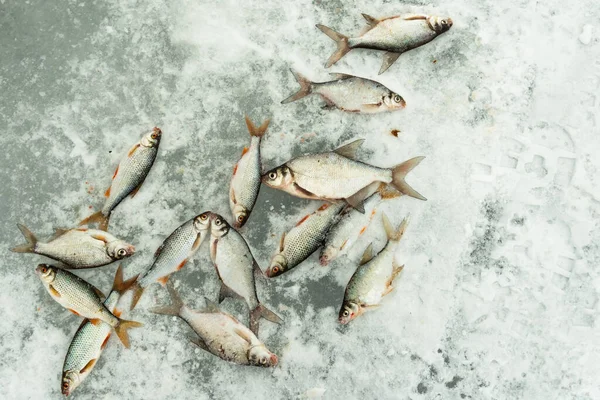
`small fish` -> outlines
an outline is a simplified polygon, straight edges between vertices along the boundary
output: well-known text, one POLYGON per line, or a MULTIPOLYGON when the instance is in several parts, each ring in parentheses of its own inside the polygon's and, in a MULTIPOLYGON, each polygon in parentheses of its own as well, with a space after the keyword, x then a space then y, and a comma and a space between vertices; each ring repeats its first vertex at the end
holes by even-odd
MULTIPOLYGON (((108 324, 104 322, 97 324, 92 323, 89 319, 84 320, 74 336, 68 349, 63 366, 61 385, 61 391, 63 395, 68 396, 84 381, 94 367, 102 352, 107 344, 113 328, 108 324)), ((116 273, 112 290, 104 302, 104 306, 115 316, 121 316, 117 306, 118 302, 122 295, 135 280, 135 277, 123 282, 123 275, 121 266, 119 266, 116 273)))
POLYGON ((242 365, 250 365, 264 367, 272 367, 278 364, 278 358, 258 339, 254 333, 232 316, 219 310, 217 306, 206 299, 206 309, 199 311, 192 310, 185 306, 171 283, 166 285, 171 297, 172 305, 154 308, 150 310, 158 314, 178 316, 186 322, 198 336, 190 339, 192 343, 226 361, 242 365))
POLYGON ((67 230, 63 229, 56 229, 55 233, 48 242, 40 242, 26 226, 18 224, 19 228, 27 241, 27 243, 15 247, 10 251, 21 253, 33 253, 46 256, 65 264, 63 268, 72 269, 92 268, 106 265, 133 255, 135 251, 134 246, 104 231, 84 228, 79 228, 67 230))
POLYGON ((362 14, 368 25, 367 30, 357 37, 353 38, 340 34, 321 24, 315 26, 337 43, 337 49, 331 56, 324 67, 328 68, 334 64, 352 49, 359 48, 365 48, 385 51, 383 61, 379 74, 385 72, 398 58, 402 53, 426 44, 450 29, 453 24, 452 18, 443 18, 435 16, 415 15, 394 16, 379 20, 366 14, 362 14))
POLYGON ((106 201, 102 209, 81 221, 79 225, 83 225, 97 222, 100 230, 108 230, 109 219, 112 212, 128 195, 135 196, 149 173, 157 154, 162 132, 159 128, 155 127, 152 131, 144 135, 139 142, 134 145, 117 167, 113 175, 111 186, 105 192, 106 201))
POLYGON ((211 213, 211 245, 210 250, 211 258, 221 281, 221 289, 219 295, 219 302, 223 301, 225 297, 240 298, 246 302, 250 310, 249 325, 251 331, 258 335, 258 322, 261 317, 278 324, 282 323, 281 318, 261 304, 257 297, 254 273, 263 274, 253 256, 249 247, 244 238, 224 220, 221 215, 211 213))
POLYGON ((262 182, 268 186, 281 190, 300 198, 317 199, 332 201, 343 201, 364 213, 362 203, 373 191, 372 186, 381 182, 391 185, 401 193, 422 200, 427 200, 406 183, 405 176, 422 161, 425 157, 416 157, 391 168, 380 168, 356 160, 356 151, 362 143, 362 138, 333 151, 301 156, 293 159, 265 173, 262 178, 262 182))
POLYGON ((129 339, 127 333, 128 328, 143 326, 139 322, 123 320, 112 314, 103 303, 104 296, 101 291, 82 279, 68 271, 52 266, 45 264, 39 264, 36 270, 36 272, 48 292, 55 301, 76 315, 87 318, 94 324, 98 325, 104 322, 112 327, 125 347, 129 348, 129 339))
POLYGON ((230 186, 230 205, 234 219, 234 227, 237 229, 241 228, 247 221, 257 199, 260 187, 261 171, 260 142, 262 137, 265 133, 269 124, 270 120, 267 119, 261 126, 257 127, 251 121, 247 115, 245 118, 248 130, 251 137, 251 143, 249 148, 244 148, 240 159, 236 164, 234 168, 230 186))
POLYGON ((342 203, 333 204, 325 203, 317 210, 311 214, 305 216, 289 231, 283 234, 280 241, 278 252, 273 256, 269 267, 265 273, 269 277, 275 277, 294 268, 306 259, 322 245, 327 233, 331 227, 336 221, 345 205, 342 203))
POLYGON ((141 297, 145 288, 155 282, 159 282, 164 286, 168 280, 169 276, 183 268, 196 252, 203 241, 209 232, 210 226, 210 212, 205 212, 184 223, 180 226, 168 236, 155 253, 155 260, 148 270, 140 274, 132 288, 133 292, 133 296, 130 309, 134 308, 141 297))
POLYGON ((280 103, 284 104, 298 100, 310 94, 318 94, 325 100, 326 104, 325 108, 337 108, 343 111, 362 113, 374 113, 399 110, 404 108, 406 104, 405 100, 398 94, 392 91, 383 85, 375 81, 359 77, 346 74, 336 74, 335 80, 326 82, 312 82, 298 72, 292 71, 295 78, 300 85, 300 90, 280 103))
POLYGON ((403 267, 398 265, 394 258, 395 249, 404 233, 407 225, 407 218, 403 220, 398 229, 395 232, 386 215, 382 214, 388 241, 383 250, 374 256, 372 244, 366 249, 359 266, 350 280, 346 288, 343 303, 339 313, 339 323, 347 324, 367 310, 378 306, 382 298, 394 289, 392 284, 396 276, 402 271, 403 267))

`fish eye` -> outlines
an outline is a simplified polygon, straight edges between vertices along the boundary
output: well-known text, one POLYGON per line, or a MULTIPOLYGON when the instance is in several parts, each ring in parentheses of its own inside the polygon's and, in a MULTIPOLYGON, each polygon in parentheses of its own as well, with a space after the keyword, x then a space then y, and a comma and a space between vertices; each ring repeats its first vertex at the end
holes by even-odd
POLYGON ((156 133, 152 133, 151 136, 152 139, 157 139, 157 137, 158 137, 156 133))
POLYGON ((400 96, 396 94, 395 96, 394 94, 393 100, 398 103, 402 102, 401 101, 401 96, 400 96))
POLYGON ((200 217, 200 219, 204 221, 207 220, 208 216, 206 214, 202 214, 200 217))
POLYGON ((217 226, 221 225, 221 221, 220 219, 216 219, 215 221, 215 225, 217 225, 217 226))
POLYGON ((277 173, 275 172, 270 172, 268 176, 269 176, 269 179, 274 180, 277 178, 277 173))
POLYGON ((47 271, 47 269, 44 265, 42 268, 41 266, 41 271, 42 273, 46 273, 47 271))
POLYGON ((272 272, 276 274, 277 273, 281 270, 280 269, 278 266, 274 266, 272 269, 272 272))
POLYGON ((260 360, 261 364, 265 365, 267 363, 267 359, 264 357, 260 360))
POLYGON ((345 310, 343 314, 344 317, 347 317, 349 314, 348 310, 345 310))
POLYGON ((244 217, 243 215, 239 215, 237 218, 238 223, 239 222, 243 222, 244 221, 244 217))
POLYGON ((119 249, 117 253, 119 257, 120 256, 122 257, 126 255, 126 250, 124 249, 119 249))

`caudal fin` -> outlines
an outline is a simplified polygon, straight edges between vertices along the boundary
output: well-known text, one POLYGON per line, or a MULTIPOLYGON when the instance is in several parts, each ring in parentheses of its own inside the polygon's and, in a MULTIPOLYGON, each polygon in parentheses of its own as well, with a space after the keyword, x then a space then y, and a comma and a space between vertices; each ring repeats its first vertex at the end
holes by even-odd
POLYGON ((157 314, 168 315, 172 315, 179 316, 180 312, 184 305, 177 291, 170 281, 166 286, 171 298, 171 304, 169 305, 151 308, 150 311, 157 314))
POLYGON ((388 240, 391 241, 398 242, 402 237, 405 231, 408 224, 408 217, 404 218, 399 227, 395 231, 392 226, 386 214, 382 212, 382 218, 384 227, 388 240))
POLYGON ((129 348, 130 346, 128 334, 128 329, 143 326, 143 324, 137 321, 123 320, 120 319, 118 324, 114 328, 117 335, 125 347, 129 348))
POLYGON ((308 95, 312 92, 312 82, 301 74, 293 70, 290 70, 294 76, 296 80, 300 85, 300 89, 295 93, 282 101, 281 104, 289 103, 300 99, 308 95))
POLYGON ((337 50, 331 55, 326 64, 325 67, 328 68, 335 63, 351 50, 351 48, 348 43, 348 37, 336 32, 330 28, 320 24, 315 25, 319 29, 329 37, 336 42, 337 46, 337 50))
POLYGON ((23 253, 33 253, 35 249, 37 243, 37 239, 35 236, 28 228, 21 224, 17 224, 18 227, 28 243, 21 244, 11 249, 12 252, 23 253))
POLYGON ((283 320, 273 312, 265 307, 264 305, 260 304, 254 309, 250 313, 249 329, 256 335, 258 335, 259 321, 260 318, 264 318, 272 322, 278 324, 282 324, 283 320))
POLYGON ((119 264, 115 276, 113 284, 112 291, 114 291, 123 294, 136 282, 138 275, 135 276, 123 282, 123 273, 122 266, 123 265, 119 264))
POLYGON ((145 288, 140 285, 139 280, 135 279, 137 280, 130 285, 130 290, 133 292, 132 299, 130 306, 130 310, 132 310, 135 308, 143 293, 145 288))
POLYGON ((260 137, 262 137, 265 133, 267 129, 270 122, 270 119, 265 120, 262 125, 258 126, 257 128, 246 114, 245 118, 246 124, 249 132, 251 136, 260 137))
POLYGON ((420 163, 425 157, 419 156, 406 161, 398 165, 392 169, 392 180, 391 184, 399 191, 404 194, 421 200, 428 200, 420 194, 409 185, 405 180, 406 175, 420 163))
POLYGON ((109 215, 105 215, 100 211, 97 212, 82 220, 79 224, 79 226, 84 225, 86 225, 94 223, 98 224, 98 227, 100 230, 107 231, 109 223, 110 213, 109 215))

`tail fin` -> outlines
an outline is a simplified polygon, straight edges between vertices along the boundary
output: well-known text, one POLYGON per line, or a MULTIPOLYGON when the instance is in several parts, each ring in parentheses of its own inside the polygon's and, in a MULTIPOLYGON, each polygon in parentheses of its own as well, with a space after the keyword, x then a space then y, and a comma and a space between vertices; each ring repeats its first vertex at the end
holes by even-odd
POLYGON ((109 223, 110 213, 109 215, 105 215, 100 211, 99 211, 95 213, 86 218, 79 223, 80 227, 82 225, 87 225, 93 223, 97 223, 100 230, 107 231, 109 223))
POLYGON ((115 276, 113 284, 112 291, 115 291, 121 294, 125 293, 135 282, 138 276, 137 275, 131 278, 126 281, 123 281, 123 273, 122 266, 123 265, 119 264, 115 276))
POLYGON ((336 42, 337 46, 337 50, 331 55, 326 64, 325 67, 328 68, 335 63, 351 50, 351 48, 348 43, 348 37, 338 33, 334 31, 330 28, 320 24, 318 24, 315 26, 319 29, 329 37, 336 42))
POLYGON ((119 338, 125 347, 128 348, 130 347, 129 339, 127 331, 131 328, 140 327, 144 324, 135 321, 125 320, 120 319, 118 324, 114 328, 119 338))
POLYGON ((256 137, 262 137, 265 133, 267 129, 270 122, 270 119, 265 120, 262 125, 261 125, 257 128, 249 118, 246 114, 245 118, 246 124, 249 132, 251 136, 256 137))
POLYGON ((416 191, 409 185, 405 182, 405 178, 407 174, 419 164, 425 157, 421 156, 420 157, 416 157, 406 161, 396 166, 392 170, 392 180, 391 184, 399 191, 404 194, 421 200, 428 200, 416 191))
POLYGON ((291 71, 294 76, 296 80, 300 85, 300 89, 295 93, 282 101, 281 100, 281 104, 289 103, 300 99, 308 95, 312 92, 312 82, 301 74, 295 71, 291 70, 291 71))
POLYGON ((382 218, 384 227, 388 240, 391 241, 398 242, 402 237, 406 229, 408 222, 408 217, 404 218, 397 230, 394 230, 386 214, 382 212, 382 218))
POLYGON ((168 315, 172 315, 179 316, 180 312, 184 305, 178 293, 170 281, 166 286, 170 295, 171 299, 171 304, 166 306, 156 307, 150 309, 150 311, 157 314, 168 315))
POLYGON ((134 309, 136 306, 143 293, 145 288, 141 286, 138 279, 136 277, 136 281, 131 284, 130 288, 133 292, 132 300, 130 306, 130 311, 134 309))
POLYGON ((18 227, 28 243, 21 244, 11 249, 12 252, 23 253, 33 253, 35 249, 37 243, 37 239, 35 236, 28 228, 21 224, 17 224, 18 227))
POLYGON ((258 324, 259 318, 264 318, 272 322, 278 324, 282 324, 283 320, 273 312, 265 307, 264 305, 260 304, 254 309, 250 313, 250 317, 249 326, 251 331, 256 335, 258 335, 259 322, 258 324))

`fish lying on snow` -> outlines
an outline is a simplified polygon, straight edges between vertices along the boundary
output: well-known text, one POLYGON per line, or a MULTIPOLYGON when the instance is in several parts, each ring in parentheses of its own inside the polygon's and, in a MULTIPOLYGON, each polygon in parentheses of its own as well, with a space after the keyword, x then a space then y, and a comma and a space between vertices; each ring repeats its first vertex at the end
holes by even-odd
POLYGON ((325 203, 317 210, 311 214, 305 216, 289 231, 282 235, 277 253, 273 256, 269 267, 265 273, 269 277, 274 277, 282 274, 292 269, 305 260, 322 245, 327 233, 331 227, 337 220, 345 204, 341 203, 333 204, 325 203))
POLYGON ((154 282, 160 282, 164 287, 170 275, 182 269, 189 260, 196 252, 205 238, 209 233, 210 225, 209 212, 205 212, 186 222, 173 231, 155 252, 155 260, 148 270, 140 274, 132 288, 133 294, 131 309, 135 307, 145 289, 154 282))
POLYGON ((110 312, 103 303, 104 295, 99 290, 89 283, 68 271, 52 266, 45 264, 41 264, 36 268, 36 272, 48 292, 54 300, 73 313, 88 319, 97 326, 103 322, 111 326, 116 332, 119 338, 125 347, 129 347, 129 341, 127 333, 128 328, 143 326, 140 322, 122 320, 110 312))
MULTIPOLYGON (((63 366, 61 384, 61 391, 63 395, 68 396, 85 380, 95 366, 111 335, 112 329, 110 324, 103 322, 96 324, 86 318, 76 332, 67 351, 63 366)), ((120 311, 116 309, 121 296, 129 287, 134 282, 135 277, 123 282, 123 275, 121 266, 119 266, 116 273, 112 290, 104 302, 104 307, 115 316, 120 317, 120 311)))
POLYGON ((371 244, 364 254, 359 266, 351 278, 346 288, 343 303, 339 313, 339 323, 347 324, 370 308, 377 307, 380 303, 382 298, 393 290, 392 284, 396 276, 402 271, 403 267, 398 265, 394 258, 394 253, 407 225, 407 218, 403 220, 398 229, 395 232, 386 215, 382 213, 385 230, 388 238, 388 242, 382 251, 373 257, 371 244))
POLYGON ((281 102, 283 104, 298 100, 310 94, 318 94, 325 100, 326 104, 325 108, 337 108, 344 111, 360 113, 374 113, 399 110, 404 108, 406 104, 405 100, 398 94, 392 91, 383 85, 375 81, 359 77, 346 74, 335 74, 335 80, 324 82, 312 82, 298 72, 292 71, 297 81, 301 87, 299 91, 281 102))
POLYGON ((261 304, 257 297, 254 273, 262 274, 261 270, 253 256, 248 245, 243 237, 234 229, 218 214, 211 213, 211 243, 210 250, 211 258, 221 281, 221 288, 219 296, 219 303, 226 297, 241 298, 246 302, 250 310, 249 325, 251 331, 258 335, 258 322, 261 317, 278 324, 282 322, 281 318, 261 304))
POLYGON ((99 229, 103 230, 107 230, 111 213, 128 195, 134 196, 140 188, 149 172, 155 160, 158 150, 162 133, 160 129, 156 127, 150 132, 144 135, 139 142, 135 144, 121 161, 114 172, 111 185, 105 193, 106 200, 102 209, 81 221, 80 225, 94 223, 98 223, 99 229))
POLYGON ((367 30, 358 37, 351 38, 338 33, 323 25, 316 25, 319 29, 336 42, 338 48, 331 56, 325 66, 327 68, 334 64, 352 49, 359 48, 365 48, 385 51, 383 62, 379 74, 385 72, 397 59, 402 53, 426 44, 450 29, 453 24, 452 18, 443 18, 435 16, 419 15, 403 15, 390 17, 379 20, 363 13, 368 25, 367 30))
POLYGON ((262 137, 265 133, 269 124, 268 118, 261 126, 256 127, 246 115, 246 122, 251 138, 250 148, 244 147, 240 160, 235 165, 230 185, 230 205, 234 220, 233 226, 237 229, 241 228, 247 221, 257 199, 260 187, 261 169, 260 144, 262 137))
POLYGON ((278 358, 258 339, 254 333, 232 316, 223 312, 219 311, 218 307, 206 299, 206 309, 199 311, 195 311, 185 306, 171 283, 166 285, 171 297, 172 305, 154 308, 150 311, 159 314, 179 316, 197 333, 197 338, 191 339, 192 343, 224 360, 238 364, 265 367, 272 367, 278 364, 278 358))
POLYGON ((301 156, 293 159, 265 173, 262 178, 262 182, 268 186, 281 190, 298 197, 312 199, 319 199, 331 201, 344 201, 363 212, 362 202, 373 192, 371 185, 377 182, 382 182, 391 185, 401 193, 422 200, 427 200, 405 182, 405 176, 422 161, 425 157, 416 157, 391 168, 380 168, 356 160, 355 152, 364 140, 357 140, 333 151, 301 156))
POLYGON ((62 229, 57 229, 51 239, 47 242, 40 242, 28 228, 19 224, 19 228, 26 239, 27 243, 14 247, 11 251, 22 253, 33 253, 46 256, 66 264, 62 267, 69 269, 75 269, 99 267, 130 256, 135 252, 134 246, 104 231, 84 228, 78 228, 66 230, 62 229))

